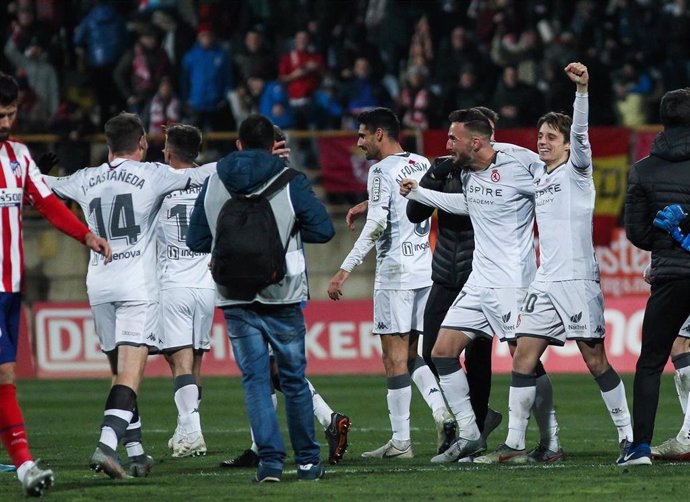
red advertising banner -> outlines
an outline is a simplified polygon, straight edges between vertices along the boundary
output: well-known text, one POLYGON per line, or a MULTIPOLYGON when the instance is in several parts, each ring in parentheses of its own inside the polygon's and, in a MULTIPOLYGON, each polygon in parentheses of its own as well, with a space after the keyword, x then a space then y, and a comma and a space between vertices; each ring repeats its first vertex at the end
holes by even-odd
POLYGON ((643 279, 644 268, 650 263, 651 257, 650 252, 635 247, 626 239, 624 228, 614 228, 611 241, 608 246, 595 246, 595 252, 600 266, 601 284, 602 290, 606 299, 635 295, 649 296, 650 286, 643 279))
POLYGON ((318 139, 323 187, 328 193, 359 192, 366 192, 366 186, 368 170, 372 162, 366 160, 364 154, 357 146, 357 137, 353 134, 343 137, 322 137, 318 139))
MULTIPOLYGON (((305 311, 307 328, 306 341, 309 375, 358 374, 383 374, 379 337, 372 335, 372 302, 368 300, 335 301, 310 301, 305 311)), ((106 377, 110 375, 105 356, 99 350, 90 309, 87 304, 37 304, 34 308, 34 323, 36 334, 36 364, 38 378, 106 377)), ((641 329, 646 301, 646 295, 606 298, 606 346, 609 359, 618 372, 633 372, 640 349, 641 329)), ((218 310, 212 330, 212 350, 204 357, 203 375, 239 375, 238 370, 233 359, 222 316, 218 310)), ((569 342, 563 347, 548 348, 543 360, 549 372, 587 373, 587 369, 574 342, 569 342)), ((495 373, 507 373, 511 371, 511 361, 507 345, 495 341, 493 366, 495 373)), ((162 356, 152 356, 146 369, 146 376, 169 376, 170 372, 162 356)))
POLYGON ((652 145, 655 138, 659 131, 638 131, 636 135, 635 150, 635 162, 649 155, 650 154, 652 145))

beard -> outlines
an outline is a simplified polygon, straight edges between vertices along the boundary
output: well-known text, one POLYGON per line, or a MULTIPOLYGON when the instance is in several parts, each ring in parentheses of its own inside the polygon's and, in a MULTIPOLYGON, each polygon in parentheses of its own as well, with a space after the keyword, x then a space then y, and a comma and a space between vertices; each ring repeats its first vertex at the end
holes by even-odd
POLYGON ((0 142, 4 142, 8 140, 10 135, 10 130, 8 129, 0 129, 0 142))
POLYGON ((453 162, 454 166, 464 171, 471 170, 471 163, 472 159, 468 154, 464 153, 458 153, 453 156, 453 162))

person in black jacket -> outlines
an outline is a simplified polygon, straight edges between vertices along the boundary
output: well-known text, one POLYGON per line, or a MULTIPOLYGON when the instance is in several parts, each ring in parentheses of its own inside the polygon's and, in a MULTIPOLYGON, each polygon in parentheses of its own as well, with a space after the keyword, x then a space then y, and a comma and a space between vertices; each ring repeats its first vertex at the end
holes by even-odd
MULTIPOLYGON (((652 225, 658 211, 670 204, 679 204, 687 213, 690 209, 690 87, 667 92, 660 102, 660 117, 664 130, 655 138, 650 155, 631 166, 625 203, 625 227, 627 237, 635 246, 652 252, 651 283, 651 295, 648 301, 643 322, 641 351, 636 368, 633 396, 633 443, 618 463, 622 465, 651 464, 651 442, 658 403, 661 373, 668 359, 676 336, 690 313, 690 255, 664 231, 652 225)), ((690 226, 686 220, 680 227, 684 234, 688 233, 690 226)))

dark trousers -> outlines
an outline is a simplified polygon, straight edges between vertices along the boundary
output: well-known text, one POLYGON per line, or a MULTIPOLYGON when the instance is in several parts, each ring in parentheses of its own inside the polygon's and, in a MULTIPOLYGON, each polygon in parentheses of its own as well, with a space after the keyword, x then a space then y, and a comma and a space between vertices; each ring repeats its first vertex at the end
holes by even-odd
MULTIPOLYGON (((478 427, 482 431, 487 412, 491 388, 491 381, 492 367, 491 363, 492 347, 492 341, 478 336, 465 351, 465 366, 470 392, 471 404, 475 414, 478 427)), ((446 287, 433 283, 424 313, 424 330, 422 356, 437 377, 438 374, 432 361, 431 354, 442 322, 448 310, 461 290, 446 287)))
POLYGON ((641 353, 636 366, 633 396, 633 422, 634 444, 651 443, 658 404, 661 374, 670 354, 672 346, 684 322, 690 314, 690 279, 683 279, 652 286, 651 295, 646 306, 642 329, 641 353))

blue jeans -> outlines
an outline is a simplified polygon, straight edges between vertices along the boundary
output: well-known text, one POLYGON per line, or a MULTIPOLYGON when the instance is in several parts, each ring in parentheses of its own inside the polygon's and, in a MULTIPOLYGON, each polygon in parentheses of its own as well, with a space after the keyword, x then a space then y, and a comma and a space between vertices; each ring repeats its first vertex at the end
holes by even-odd
POLYGON ((237 306, 223 307, 224 314, 235 359, 242 373, 242 380, 245 396, 245 403, 262 464, 268 468, 282 470, 286 454, 276 414, 271 399, 272 389, 268 345, 272 346, 278 369, 281 387, 285 400, 288 430, 294 453, 296 463, 300 465, 320 462, 320 445, 315 441, 312 398, 305 377, 306 360, 305 347, 305 325, 300 304, 283 306, 237 306))

